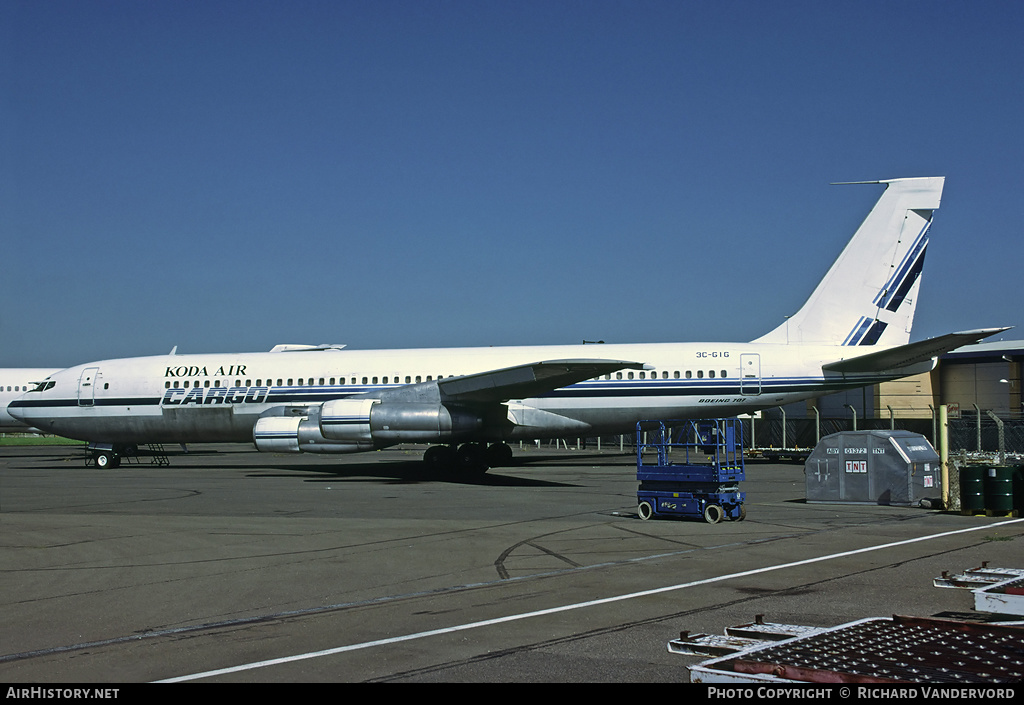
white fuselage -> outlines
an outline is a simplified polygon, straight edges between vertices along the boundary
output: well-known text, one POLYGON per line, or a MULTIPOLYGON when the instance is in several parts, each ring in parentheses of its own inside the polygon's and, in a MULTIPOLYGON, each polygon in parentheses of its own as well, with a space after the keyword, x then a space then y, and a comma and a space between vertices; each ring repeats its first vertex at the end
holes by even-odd
MULTIPOLYGON (((322 402, 456 376, 472 374, 546 360, 585 358, 632 360, 645 364, 645 370, 623 370, 558 389, 533 398, 507 401, 509 418, 525 419, 534 408, 582 423, 579 431, 612 433, 631 432, 639 420, 733 416, 908 374, 825 375, 821 364, 869 351, 863 348, 752 343, 669 343, 645 344, 412 349, 404 350, 347 350, 154 356, 95 362, 51 374, 47 390, 29 393, 15 403, 17 416, 51 433, 84 440, 112 443, 173 442, 252 442, 255 421, 272 407, 291 407, 297 414, 322 402)), ((545 427, 543 423, 518 423, 489 441, 566 436, 564 426, 545 427)))

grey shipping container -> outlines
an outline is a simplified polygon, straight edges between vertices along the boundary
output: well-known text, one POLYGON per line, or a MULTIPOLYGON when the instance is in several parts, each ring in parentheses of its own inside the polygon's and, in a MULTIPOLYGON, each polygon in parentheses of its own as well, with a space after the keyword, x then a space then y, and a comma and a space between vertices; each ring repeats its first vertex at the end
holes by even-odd
POLYGON ((923 498, 941 498, 940 458, 928 440, 922 435, 906 431, 869 430, 836 433, 822 438, 805 463, 806 501, 811 502, 857 503, 905 506, 918 506, 923 498))

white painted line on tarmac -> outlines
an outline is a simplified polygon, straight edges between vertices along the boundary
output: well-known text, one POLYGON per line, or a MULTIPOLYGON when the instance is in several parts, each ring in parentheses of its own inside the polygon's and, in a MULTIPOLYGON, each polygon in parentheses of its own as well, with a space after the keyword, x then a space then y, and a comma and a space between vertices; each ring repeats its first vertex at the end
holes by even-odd
POLYGON ((987 530, 1024 521, 1020 518, 987 525, 952 531, 852 550, 834 554, 745 571, 674 585, 567 605, 415 633, 306 653, 255 662, 156 681, 162 683, 184 682, 338 654, 489 626, 643 597, 790 568, 946 537, 981 530, 987 530))

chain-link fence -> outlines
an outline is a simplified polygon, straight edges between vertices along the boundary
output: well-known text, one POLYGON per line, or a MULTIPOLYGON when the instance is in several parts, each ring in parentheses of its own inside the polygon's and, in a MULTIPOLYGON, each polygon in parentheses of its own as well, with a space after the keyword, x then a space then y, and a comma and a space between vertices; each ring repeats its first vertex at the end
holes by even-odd
MULTIPOLYGON (((814 448, 822 437, 835 433, 854 430, 905 430, 923 435, 937 448, 938 418, 856 419, 856 429, 852 418, 786 419, 769 417, 754 419, 742 419, 744 448, 814 448)), ((981 415, 971 414, 948 420, 949 452, 999 452, 1024 454, 1024 419, 995 416, 983 411, 981 415)), ((580 439, 573 438, 543 443, 568 448, 591 448, 633 450, 635 446, 635 434, 618 435, 580 439)))
MULTIPOLYGON (((852 419, 846 418, 798 419, 764 418, 743 421, 746 447, 813 448, 821 438, 836 432, 856 430, 905 430, 924 435, 937 447, 938 420, 933 418, 857 419, 855 430, 852 419)), ((1024 419, 992 416, 984 412, 979 416, 974 415, 948 420, 948 440, 950 451, 964 451, 1024 453, 1024 419)))

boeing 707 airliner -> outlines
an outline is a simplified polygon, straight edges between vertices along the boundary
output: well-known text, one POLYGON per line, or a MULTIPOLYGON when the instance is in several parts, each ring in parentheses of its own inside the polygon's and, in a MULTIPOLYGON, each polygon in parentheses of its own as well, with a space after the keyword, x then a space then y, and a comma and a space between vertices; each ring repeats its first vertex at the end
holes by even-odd
POLYGON ((282 345, 263 353, 165 355, 89 362, 56 373, 10 405, 12 415, 49 433, 95 443, 97 465, 117 464, 121 450, 142 443, 247 442, 264 452, 325 454, 367 451, 407 442, 431 444, 423 458, 430 465, 480 470, 509 463, 513 454, 508 441, 633 432, 639 420, 732 416, 931 370, 939 354, 1000 332, 1001 328, 954 333, 919 342, 909 342, 933 211, 939 207, 944 177, 929 177, 867 182, 884 186, 879 200, 801 309, 780 326, 751 342, 626 344, 384 350, 348 350, 342 345, 282 345))

